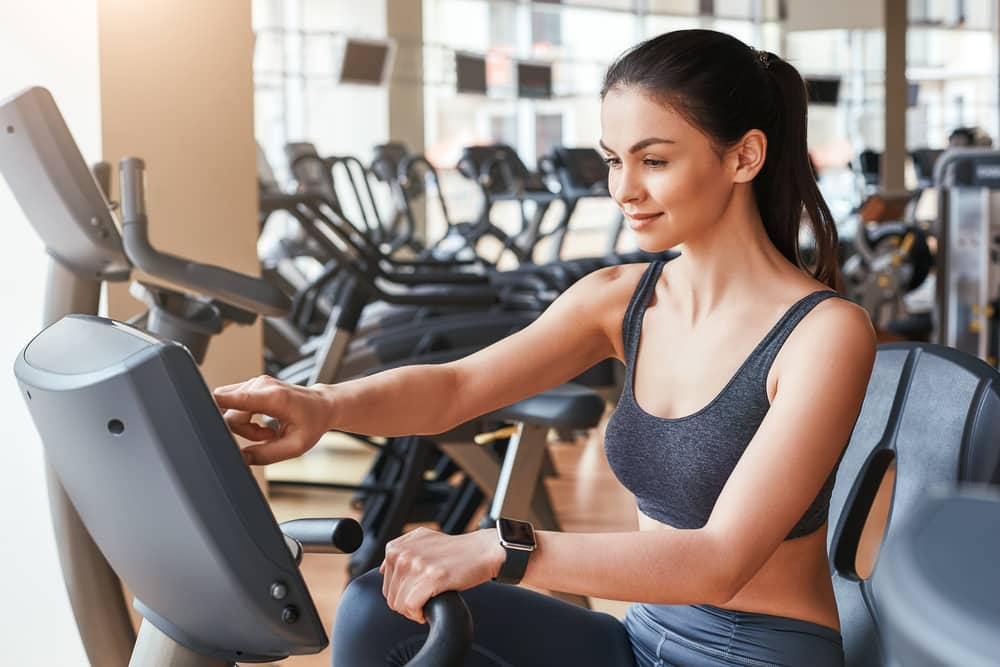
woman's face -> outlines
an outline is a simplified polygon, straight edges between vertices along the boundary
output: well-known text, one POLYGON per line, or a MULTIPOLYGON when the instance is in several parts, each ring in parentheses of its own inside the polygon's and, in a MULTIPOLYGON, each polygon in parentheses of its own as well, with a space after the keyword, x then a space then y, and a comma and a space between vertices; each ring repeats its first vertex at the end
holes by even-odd
POLYGON ((645 251, 659 251, 688 242, 711 227, 725 211, 733 192, 734 184, 730 169, 714 148, 708 137, 667 106, 638 91, 630 89, 612 89, 605 96, 602 106, 602 148, 609 167, 609 191, 625 215, 626 222, 637 235, 639 246, 645 251))

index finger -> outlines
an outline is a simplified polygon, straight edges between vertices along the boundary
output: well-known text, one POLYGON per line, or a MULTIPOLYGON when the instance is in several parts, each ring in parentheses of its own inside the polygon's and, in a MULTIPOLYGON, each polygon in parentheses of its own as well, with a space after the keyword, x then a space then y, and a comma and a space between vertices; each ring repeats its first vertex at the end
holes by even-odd
POLYGON ((276 404, 274 393, 260 389, 251 389, 237 385, 230 385, 218 388, 213 392, 213 398, 220 409, 231 409, 254 413, 267 414, 273 414, 276 404))

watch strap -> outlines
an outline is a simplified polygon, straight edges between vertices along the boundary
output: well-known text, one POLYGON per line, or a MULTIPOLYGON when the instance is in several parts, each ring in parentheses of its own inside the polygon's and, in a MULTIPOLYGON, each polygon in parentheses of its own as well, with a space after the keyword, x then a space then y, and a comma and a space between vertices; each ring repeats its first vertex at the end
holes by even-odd
POLYGON ((494 580, 500 583, 517 585, 524 576, 532 551, 509 548, 505 547, 506 554, 506 558, 497 575, 494 580))

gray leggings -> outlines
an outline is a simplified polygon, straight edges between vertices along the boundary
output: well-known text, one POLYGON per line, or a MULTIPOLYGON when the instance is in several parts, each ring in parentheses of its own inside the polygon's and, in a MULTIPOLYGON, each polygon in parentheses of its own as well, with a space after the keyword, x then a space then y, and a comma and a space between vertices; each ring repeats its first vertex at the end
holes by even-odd
MULTIPOLYGON (((797 619, 736 612, 705 606, 675 606, 633 605, 623 623, 607 614, 584 609, 523 588, 490 582, 462 592, 474 618, 474 637, 467 667, 548 667, 567 665, 578 667, 697 667, 783 665, 814 665, 818 667, 841 667, 844 661, 838 632, 797 619)), ((381 591, 383 577, 374 570, 355 580, 345 591, 338 608, 332 640, 332 667, 392 667, 403 665, 421 648, 427 629, 388 609, 381 591)))

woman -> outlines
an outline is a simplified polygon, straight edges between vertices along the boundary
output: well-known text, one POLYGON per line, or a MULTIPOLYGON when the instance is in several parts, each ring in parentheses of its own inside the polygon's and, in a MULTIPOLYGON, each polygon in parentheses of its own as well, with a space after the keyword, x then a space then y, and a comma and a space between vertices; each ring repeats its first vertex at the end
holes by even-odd
POLYGON ((443 590, 464 590, 476 622, 473 665, 842 665, 837 609, 826 557, 826 515, 834 472, 860 408, 875 354, 875 334, 864 311, 837 296, 836 231, 809 169, 806 147, 806 99, 803 81, 791 64, 721 33, 692 29, 662 35, 632 48, 608 69, 602 93, 602 144, 610 169, 609 188, 645 251, 681 247, 681 257, 667 264, 619 266, 596 272, 569 289, 530 327, 465 359, 443 366, 405 368, 334 386, 289 387, 265 378, 218 389, 216 396, 234 432, 262 443, 245 449, 248 463, 263 464, 303 453, 328 429, 385 435, 434 433, 563 382, 609 356, 626 363, 626 387, 606 434, 607 457, 618 478, 637 496, 640 531, 611 534, 538 533, 522 581, 540 588, 635 602, 623 622, 512 586, 487 582, 514 565, 492 530, 453 536, 418 529, 391 542, 379 573, 367 573, 346 590, 335 625, 334 665, 399 665, 421 645, 424 602, 443 590), (803 208, 816 241, 816 265, 807 270, 798 254, 798 235, 803 208), (281 438, 249 422, 252 413, 269 413, 288 425, 281 438))

